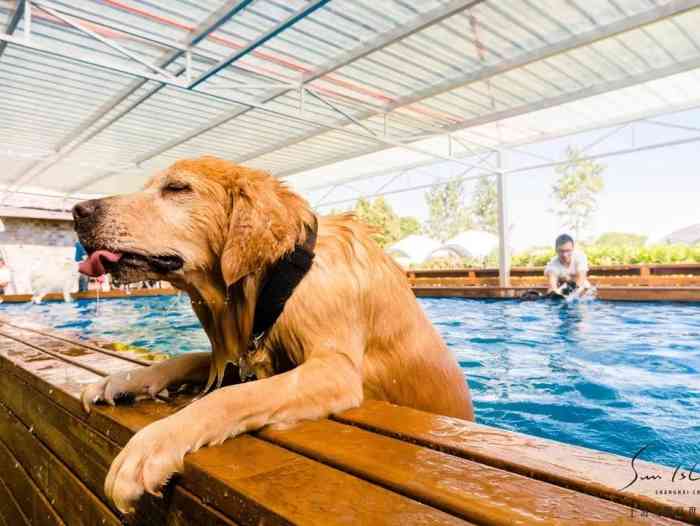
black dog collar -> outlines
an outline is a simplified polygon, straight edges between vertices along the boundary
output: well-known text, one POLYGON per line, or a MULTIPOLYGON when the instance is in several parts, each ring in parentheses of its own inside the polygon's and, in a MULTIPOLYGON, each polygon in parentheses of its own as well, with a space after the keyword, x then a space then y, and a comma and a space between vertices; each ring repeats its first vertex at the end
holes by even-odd
MULTIPOLYGON (((269 269, 256 304, 252 334, 248 349, 248 353, 258 350, 262 345, 266 336, 281 314, 287 301, 311 267, 313 260, 317 234, 318 223, 314 215, 312 226, 306 225, 306 241, 301 245, 295 245, 295 249, 284 256, 269 269)), ((253 375, 246 363, 239 364, 241 380, 253 375)))

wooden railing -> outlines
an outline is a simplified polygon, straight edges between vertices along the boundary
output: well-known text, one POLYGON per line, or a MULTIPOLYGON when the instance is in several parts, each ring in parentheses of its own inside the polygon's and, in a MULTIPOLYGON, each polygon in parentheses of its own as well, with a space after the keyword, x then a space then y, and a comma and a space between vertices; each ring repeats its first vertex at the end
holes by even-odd
MULTIPOLYGON (((637 265, 599 266, 591 267, 589 274, 590 281, 599 286, 691 287, 700 287, 700 264, 663 264, 659 265, 637 265)), ((462 286, 499 286, 498 273, 498 268, 466 268, 457 269, 409 270, 408 275, 411 284, 418 287, 439 286, 457 287, 462 286)), ((511 271, 511 285, 515 287, 531 287, 547 285, 544 275, 544 267, 513 267, 511 271)))

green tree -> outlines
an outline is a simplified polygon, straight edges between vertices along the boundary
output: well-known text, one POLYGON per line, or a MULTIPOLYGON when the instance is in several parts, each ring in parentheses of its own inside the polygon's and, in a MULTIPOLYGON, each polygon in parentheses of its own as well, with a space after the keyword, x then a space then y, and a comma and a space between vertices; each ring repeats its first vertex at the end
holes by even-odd
POLYGON ((407 216, 400 218, 400 238, 403 239, 403 238, 413 234, 419 234, 422 228, 419 220, 414 217, 407 216))
POLYGON ((476 225, 482 230, 496 234, 498 234, 498 193, 496 180, 492 177, 484 176, 479 179, 472 197, 472 211, 476 225))
POLYGON ((596 241, 596 245, 617 246, 626 246, 633 247, 644 246, 648 236, 637 234, 618 232, 606 232, 599 237, 596 241))
POLYGON ((558 207, 554 210, 563 221, 564 225, 570 228, 575 233, 577 240, 585 230, 597 208, 597 197, 605 185, 601 174, 606 167, 589 159, 584 159, 580 151, 571 146, 566 149, 566 163, 554 169, 559 176, 552 188, 552 195, 558 202, 558 207))
POLYGON ((443 242, 459 233, 472 227, 473 223, 470 210, 465 204, 463 181, 450 181, 450 182, 432 187, 425 195, 426 202, 429 208, 429 217, 424 228, 425 233, 433 238, 443 242))
POLYGON ((401 220, 388 203, 381 197, 379 197, 372 202, 364 198, 359 199, 356 204, 355 211, 356 216, 363 221, 371 226, 375 227, 376 232, 373 237, 378 244, 383 247, 401 239, 401 220))

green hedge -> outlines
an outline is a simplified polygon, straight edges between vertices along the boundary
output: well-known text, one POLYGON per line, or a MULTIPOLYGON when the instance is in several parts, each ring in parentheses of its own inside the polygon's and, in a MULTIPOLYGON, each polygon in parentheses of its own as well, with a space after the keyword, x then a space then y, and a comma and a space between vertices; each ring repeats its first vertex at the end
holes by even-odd
MULTIPOLYGON (((631 246, 588 245, 582 248, 588 258, 589 265, 596 266, 624 265, 633 264, 661 264, 684 263, 700 263, 700 246, 675 245, 631 246)), ((531 251, 514 255, 512 259, 512 266, 544 266, 555 253, 553 249, 531 251)))
MULTIPOLYGON (((643 264, 700 263, 700 245, 691 246, 683 245, 626 246, 594 245, 582 246, 591 266, 601 266, 643 264)), ((535 249, 513 255, 510 263, 515 267, 542 267, 555 255, 554 249, 549 249, 535 249)), ((442 258, 432 260, 411 268, 428 269, 442 269, 480 267, 484 264, 468 258, 442 258)), ((490 256, 486 262, 486 266, 494 266, 495 258, 490 256)))

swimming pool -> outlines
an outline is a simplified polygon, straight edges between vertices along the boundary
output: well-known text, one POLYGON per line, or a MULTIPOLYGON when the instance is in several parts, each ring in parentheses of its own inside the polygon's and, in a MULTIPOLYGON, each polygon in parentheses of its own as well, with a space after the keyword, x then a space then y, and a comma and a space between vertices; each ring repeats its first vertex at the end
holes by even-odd
MULTIPOLYGON (((422 305, 456 355, 472 390, 478 422, 630 457, 648 443, 643 459, 674 466, 679 462, 690 468, 700 458, 700 304, 591 302, 574 304, 493 300, 420 299, 422 305)), ((60 328, 171 353, 208 350, 208 342, 188 303, 186 296, 137 298, 92 302, 0 305, 0 313, 60 328)))

